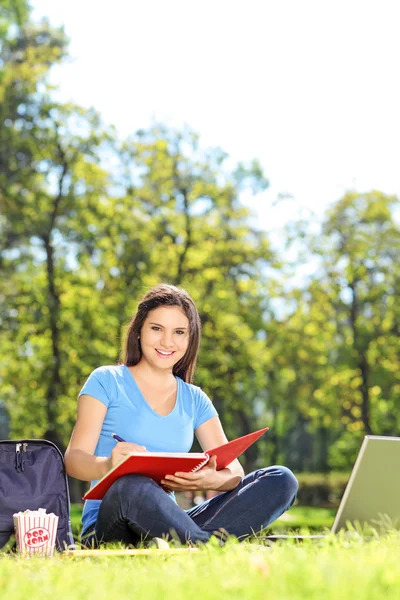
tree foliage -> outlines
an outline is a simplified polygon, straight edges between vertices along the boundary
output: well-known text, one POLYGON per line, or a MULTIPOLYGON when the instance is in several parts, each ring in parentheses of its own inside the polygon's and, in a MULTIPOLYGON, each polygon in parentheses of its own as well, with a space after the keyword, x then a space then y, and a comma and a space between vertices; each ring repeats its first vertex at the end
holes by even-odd
POLYGON ((350 467, 364 433, 397 435, 400 421, 399 331, 399 250, 398 199, 375 191, 361 195, 351 191, 330 208, 316 237, 304 223, 292 221, 281 248, 295 240, 302 252, 293 266, 282 251, 274 250, 261 226, 256 229, 242 200, 242 191, 259 192, 269 184, 257 160, 228 169, 227 155, 219 148, 203 149, 198 135, 188 128, 178 131, 158 123, 121 141, 93 110, 55 102, 49 82, 49 71, 67 55, 66 35, 45 22, 33 24, 25 1, 0 3, 0 291, 1 401, 9 416, 12 436, 48 437, 64 448, 75 420, 77 392, 92 369, 102 364, 113 364, 119 359, 125 327, 145 290, 161 280, 187 288, 202 313, 203 338, 195 380, 212 398, 230 437, 269 424, 271 432, 245 455, 246 467, 282 461, 299 470, 325 470, 350 467), (294 277, 302 262, 312 266, 307 277, 294 277))

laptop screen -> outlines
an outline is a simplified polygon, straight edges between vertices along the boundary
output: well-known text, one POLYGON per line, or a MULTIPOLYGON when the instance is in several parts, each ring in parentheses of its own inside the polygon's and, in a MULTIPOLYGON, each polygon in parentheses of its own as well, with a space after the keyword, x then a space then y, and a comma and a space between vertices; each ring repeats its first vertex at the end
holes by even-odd
POLYGON ((400 528, 400 438, 394 437, 372 436, 365 436, 338 510, 332 529, 335 534, 342 528, 347 529, 346 522, 358 522, 363 526, 368 523, 379 530, 386 528, 400 528))

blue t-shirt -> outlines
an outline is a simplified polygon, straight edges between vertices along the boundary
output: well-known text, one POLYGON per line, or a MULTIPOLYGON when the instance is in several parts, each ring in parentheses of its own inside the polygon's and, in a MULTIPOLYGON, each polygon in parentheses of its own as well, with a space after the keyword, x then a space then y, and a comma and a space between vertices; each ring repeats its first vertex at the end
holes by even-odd
MULTIPOLYGON (((99 400, 106 406, 107 410, 95 451, 95 456, 109 456, 117 442, 112 438, 112 433, 117 433, 123 440, 145 446, 148 451, 171 452, 188 452, 193 444, 194 432, 200 425, 218 414, 210 399, 199 387, 187 383, 177 377, 177 396, 174 408, 168 415, 163 416, 154 411, 146 401, 128 367, 124 365, 98 367, 90 375, 78 395, 87 394, 99 400)), ((95 524, 101 500, 87 500, 84 505, 82 517, 83 531, 95 524)), ((92 486, 97 482, 93 481, 92 486)))

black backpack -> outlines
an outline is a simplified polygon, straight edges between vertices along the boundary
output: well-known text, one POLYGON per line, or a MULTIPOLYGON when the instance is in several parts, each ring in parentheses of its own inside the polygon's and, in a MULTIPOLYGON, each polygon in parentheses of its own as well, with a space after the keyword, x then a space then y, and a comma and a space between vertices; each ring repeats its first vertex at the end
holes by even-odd
POLYGON ((70 504, 68 483, 62 454, 56 445, 46 440, 30 439, 0 441, 0 549, 6 544, 14 532, 13 514, 21 511, 45 508, 48 513, 54 513, 59 517, 56 541, 56 550, 61 551, 74 545, 70 521, 70 504))

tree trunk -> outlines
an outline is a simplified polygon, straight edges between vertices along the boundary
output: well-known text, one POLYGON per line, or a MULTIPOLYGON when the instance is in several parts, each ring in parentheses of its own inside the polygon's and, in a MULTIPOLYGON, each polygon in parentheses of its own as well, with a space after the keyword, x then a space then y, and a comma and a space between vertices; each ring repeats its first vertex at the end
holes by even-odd
POLYGON ((329 432, 327 428, 322 425, 320 425, 317 431, 318 447, 318 455, 316 463, 316 471, 325 473, 329 471, 328 458, 329 437, 329 432))
POLYGON ((51 240, 63 196, 63 190, 64 182, 67 172, 67 164, 64 152, 59 142, 58 143, 59 155, 61 159, 62 167, 58 183, 58 193, 54 200, 51 212, 49 216, 49 221, 47 232, 42 235, 42 240, 44 244, 46 253, 47 283, 47 303, 49 310, 49 322, 51 334, 52 356, 52 363, 49 370, 49 382, 46 406, 47 418, 47 424, 46 439, 48 439, 57 445, 64 452, 63 442, 59 433, 57 423, 57 403, 62 391, 62 384, 60 372, 61 363, 60 348, 60 332, 59 328, 60 316, 60 298, 56 287, 55 278, 54 251, 51 240))
POLYGON ((372 432, 370 424, 370 420, 369 409, 370 405, 369 392, 368 380, 369 370, 369 365, 365 355, 363 353, 360 357, 360 361, 359 366, 361 373, 362 381, 360 385, 360 389, 362 397, 362 404, 361 408, 362 416, 362 420, 364 425, 365 433, 369 436, 372 432))
POLYGON ((179 258, 177 269, 177 273, 175 279, 175 283, 178 287, 181 283, 184 275, 184 267, 185 261, 187 254, 192 242, 192 238, 191 219, 189 212, 189 204, 188 195, 185 189, 182 192, 184 203, 185 225, 185 232, 186 236, 182 252, 180 253, 179 258))
POLYGON ((353 349, 356 356, 356 361, 357 365, 360 370, 362 380, 359 389, 361 393, 362 401, 361 411, 364 428, 366 434, 371 434, 372 432, 370 424, 369 405, 370 405, 368 380, 369 372, 369 366, 366 355, 367 348, 361 347, 357 327, 357 320, 359 312, 359 308, 356 287, 356 282, 351 282, 349 286, 352 292, 352 300, 350 314, 350 321, 353 334, 353 349))
MULTIPOLYGON (((278 464, 280 447, 280 440, 277 429, 278 418, 278 414, 279 408, 276 403, 272 400, 269 408, 273 414, 273 421, 271 424, 270 429, 268 433, 268 439, 272 446, 272 450, 270 458, 270 465, 278 464)), ((271 383, 270 388, 270 392, 273 398, 274 394, 274 390, 276 379, 276 372, 272 369, 268 371, 268 377, 271 383)))
POLYGON ((54 267, 54 251, 49 236, 45 236, 43 240, 46 252, 46 260, 48 287, 47 304, 49 310, 49 322, 51 334, 52 356, 52 363, 49 370, 49 380, 46 405, 47 419, 47 430, 45 434, 46 438, 54 443, 63 451, 63 443, 58 433, 57 420, 57 401, 61 394, 62 388, 62 383, 60 373, 61 360, 60 355, 60 333, 59 328, 60 300, 59 295, 56 289, 54 267))
MULTIPOLYGON (((251 473, 255 468, 255 463, 257 456, 257 449, 254 444, 248 448, 248 449, 242 456, 243 463, 245 473, 251 473)), ((242 432, 238 435, 244 435, 249 433, 253 431, 253 427, 248 416, 247 416, 243 410, 238 410, 237 413, 239 417, 240 422, 242 426, 242 432)))

